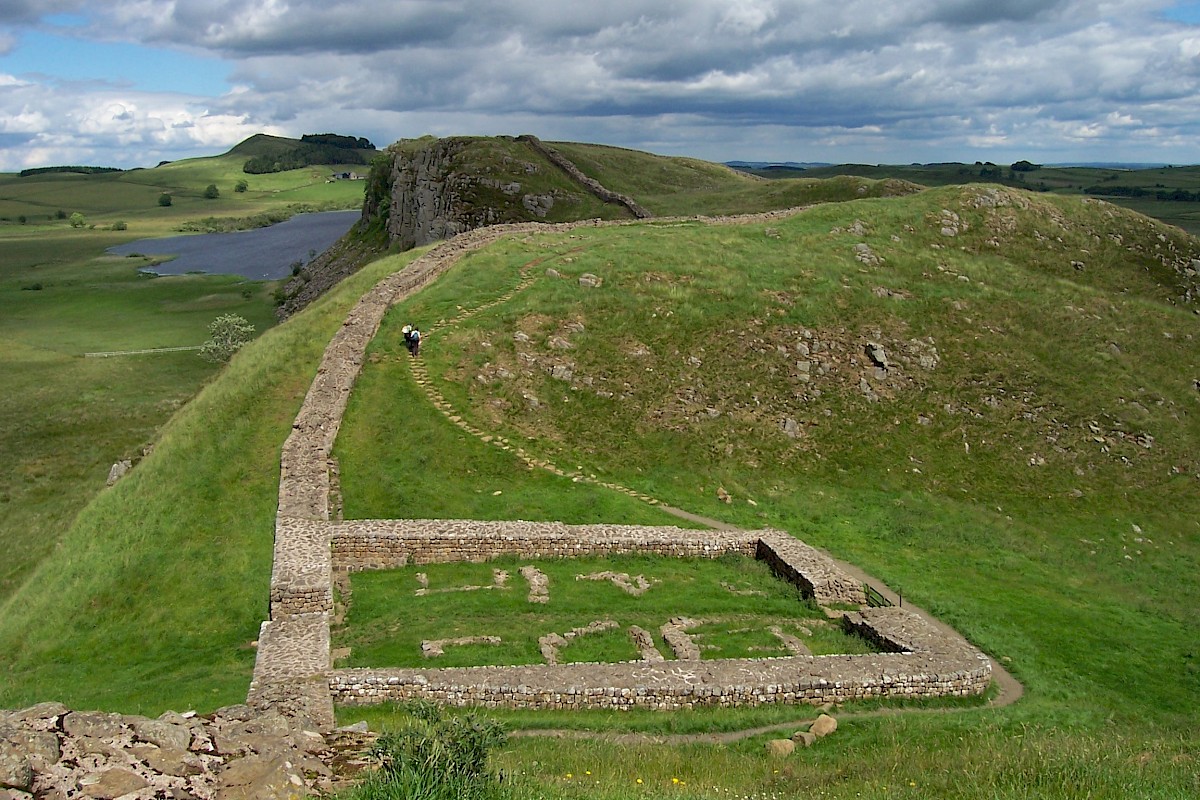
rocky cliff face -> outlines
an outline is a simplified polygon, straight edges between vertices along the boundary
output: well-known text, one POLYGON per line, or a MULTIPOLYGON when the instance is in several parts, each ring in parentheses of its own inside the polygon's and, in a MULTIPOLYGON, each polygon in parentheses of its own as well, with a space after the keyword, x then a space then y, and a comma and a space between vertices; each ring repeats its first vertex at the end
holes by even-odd
POLYGON ((447 239, 464 232, 496 224, 531 222, 562 222, 590 218, 645 218, 651 215, 630 198, 611 191, 584 174, 559 152, 532 136, 482 138, 458 137, 400 142, 387 149, 372 167, 365 193, 362 222, 348 236, 313 262, 285 286, 277 315, 282 319, 298 311, 337 282, 386 250, 406 250, 447 239))
POLYGON ((549 149, 532 137, 486 139, 456 138, 430 139, 416 147, 399 147, 389 150, 391 161, 386 180, 374 179, 364 209, 365 220, 385 219, 390 246, 405 250, 448 238, 465 231, 496 224, 541 221, 569 221, 594 212, 596 205, 585 206, 583 198, 596 198, 609 206, 607 217, 649 216, 630 207, 631 201, 606 190, 571 166, 570 170, 546 154, 549 149))

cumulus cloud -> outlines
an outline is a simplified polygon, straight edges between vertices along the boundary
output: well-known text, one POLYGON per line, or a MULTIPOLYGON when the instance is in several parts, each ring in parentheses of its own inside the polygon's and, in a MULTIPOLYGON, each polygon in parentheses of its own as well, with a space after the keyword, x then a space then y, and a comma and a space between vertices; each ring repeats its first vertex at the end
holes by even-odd
MULTIPOLYGON (((123 126, 127 136, 158 144, 156 124, 194 134, 205 118, 224 121, 211 127, 234 136, 257 127, 298 133, 326 129, 366 135, 380 143, 425 133, 536 133, 545 137, 577 138, 711 158, 788 158, 798 160, 888 160, 1086 157, 1143 160, 1147 142, 1161 141, 1164 160, 1179 161, 1200 121, 1200 37, 1195 26, 1166 20, 1167 0, 927 0, 882 4, 874 0, 690 0, 684 4, 614 0, 582 6, 531 0, 411 0, 382 4, 358 0, 127 0, 95 10, 78 3, 0 0, 0 24, 36 24, 41 12, 79 10, 87 36, 133 41, 218 56, 230 65, 234 91, 202 101, 94 93, 81 102, 92 111, 70 111, 71 88, 52 83, 41 113, 85 139, 123 126), (129 116, 101 119, 117 101, 129 116)), ((0 113, 20 114, 22 101, 0 83, 0 113)))
MULTIPOLYGON (((166 94, 122 93, 116 90, 66 85, 53 88, 0 75, 0 133, 4 144, 0 149, 0 170, 11 171, 49 164, 78 163, 127 166, 152 166, 158 162, 186 156, 210 155, 234 142, 264 130, 264 125, 237 115, 211 111, 193 98, 166 94)), ((267 132, 282 133, 281 128, 267 127, 267 132)))

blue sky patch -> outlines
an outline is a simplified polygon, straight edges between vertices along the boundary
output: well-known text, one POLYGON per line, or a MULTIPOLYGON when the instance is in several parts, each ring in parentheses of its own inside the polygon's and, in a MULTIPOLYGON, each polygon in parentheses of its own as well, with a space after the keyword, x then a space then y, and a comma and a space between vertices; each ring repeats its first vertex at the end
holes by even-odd
POLYGON ((1163 11, 1164 16, 1173 20, 1187 23, 1200 25, 1200 2, 1183 2, 1163 11))
POLYGON ((69 35, 35 30, 21 32, 17 46, 8 54, 0 57, 0 72, 16 75, 38 74, 69 82, 99 80, 116 84, 128 84, 141 91, 180 93, 208 96, 220 95, 230 89, 226 77, 230 67, 219 59, 199 57, 139 44, 89 41, 69 35))

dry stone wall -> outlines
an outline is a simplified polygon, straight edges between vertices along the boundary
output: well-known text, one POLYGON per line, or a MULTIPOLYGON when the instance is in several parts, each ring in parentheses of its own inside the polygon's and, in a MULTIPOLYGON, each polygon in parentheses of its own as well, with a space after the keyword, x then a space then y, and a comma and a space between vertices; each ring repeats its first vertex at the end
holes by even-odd
POLYGON ((323 727, 333 727, 332 704, 323 683, 331 664, 328 636, 329 616, 332 610, 332 563, 329 531, 294 523, 298 521, 328 521, 330 514, 330 458, 349 395, 362 366, 367 348, 390 305, 429 284, 465 254, 508 234, 573 228, 577 225, 545 225, 529 223, 474 230, 439 245, 401 271, 382 279, 355 304, 339 331, 332 337, 281 453, 280 481, 270 597, 270 617, 261 627, 255 670, 247 701, 261 708, 287 708, 318 721, 323 727))
MULTIPOLYGON (((330 521, 330 457, 346 404, 370 344, 389 306, 433 281, 466 253, 510 234, 569 230, 585 225, 621 224, 593 222, 554 225, 531 223, 476 229, 443 243, 401 271, 384 279, 359 300, 329 344, 282 452, 269 619, 262 623, 249 705, 309 720, 323 730, 334 727, 332 700, 357 703, 420 697, 445 703, 566 708, 604 707, 669 709, 708 705, 820 702, 866 697, 977 694, 987 689, 991 667, 986 658, 955 634, 941 631, 919 617, 898 609, 883 613, 865 609, 851 615, 848 624, 893 652, 864 656, 798 656, 790 658, 414 670, 332 670, 329 633, 334 573, 438 561, 481 560, 509 554, 536 557, 565 557, 603 553, 656 553, 666 556, 715 556, 732 552, 761 558, 823 605, 864 603, 863 587, 841 572, 831 560, 781 531, 700 531, 671 527, 569 526, 559 523, 398 520, 330 521)), ((777 218, 777 211, 754 219, 777 218)))
POLYGON ((586 175, 562 153, 546 144, 533 135, 521 135, 518 140, 526 143, 561 169, 571 178, 603 201, 623 205, 638 219, 647 219, 653 216, 649 211, 627 196, 608 189, 594 179, 586 175))
POLYGON ((331 528, 335 570, 351 572, 416 564, 468 561, 479 562, 503 556, 520 556, 530 558, 565 558, 585 556, 639 554, 672 557, 716 557, 730 552, 753 557, 759 540, 755 532, 692 530, 669 526, 568 525, 558 522, 484 522, 465 520, 360 520, 342 522, 331 528))
POLYGON ((783 531, 773 530, 696 530, 667 526, 567 525, 560 522, 484 522, 465 520, 361 520, 340 522, 327 528, 333 549, 334 570, 348 572, 404 566, 408 564, 483 561, 507 555, 534 558, 554 558, 634 554, 670 557, 718 557, 728 553, 764 559, 780 576, 823 605, 842 604, 861 606, 866 600, 862 585, 843 573, 829 558, 783 531))

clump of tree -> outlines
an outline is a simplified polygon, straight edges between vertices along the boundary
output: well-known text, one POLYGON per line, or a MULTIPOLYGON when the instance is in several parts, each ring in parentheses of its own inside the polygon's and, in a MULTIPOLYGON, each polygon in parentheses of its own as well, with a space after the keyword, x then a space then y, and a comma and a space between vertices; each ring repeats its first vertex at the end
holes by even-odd
POLYGON ((86 217, 80 212, 75 212, 70 215, 69 223, 72 228, 82 228, 86 226, 86 217))
POLYGON ((1165 202, 1200 202, 1200 193, 1182 189, 1167 190, 1166 188, 1151 189, 1134 186, 1110 186, 1092 185, 1083 190, 1090 195, 1115 196, 1138 198, 1146 197, 1165 202))
POLYGON ((219 188, 214 184, 209 184, 205 189, 203 195, 205 199, 217 199, 219 196, 219 188))
POLYGON ((245 193, 248 189, 248 182, 244 179, 239 179, 235 185, 234 190, 237 193, 245 193))
POLYGON ((1011 170, 1014 172, 1030 172, 1038 170, 1042 168, 1042 164, 1035 164, 1026 160, 1021 160, 1011 164, 1011 170))
POLYGON ((157 202, 159 206, 164 207, 168 207, 172 205, 173 201, 172 197, 169 193, 163 192, 158 198, 157 202))
POLYGON ((332 146, 347 149, 358 149, 375 150, 375 146, 366 138, 341 135, 329 133, 321 134, 303 134, 300 141, 308 143, 332 146))
POLYGON ((216 363, 226 362, 253 337, 255 329, 246 319, 237 315, 228 314, 217 317, 209 326, 210 338, 201 347, 199 354, 205 360, 216 363))
POLYGON ((318 164, 366 164, 367 160, 362 151, 375 149, 372 143, 365 138, 328 134, 305 134, 298 145, 286 151, 255 156, 247 160, 242 169, 248 174, 261 174, 285 171, 318 164))
POLYGON ((90 166, 83 166, 74 165, 70 166, 56 166, 24 169, 19 172, 19 177, 23 178, 35 175, 53 173, 101 174, 103 173, 124 172, 121 168, 90 166))

